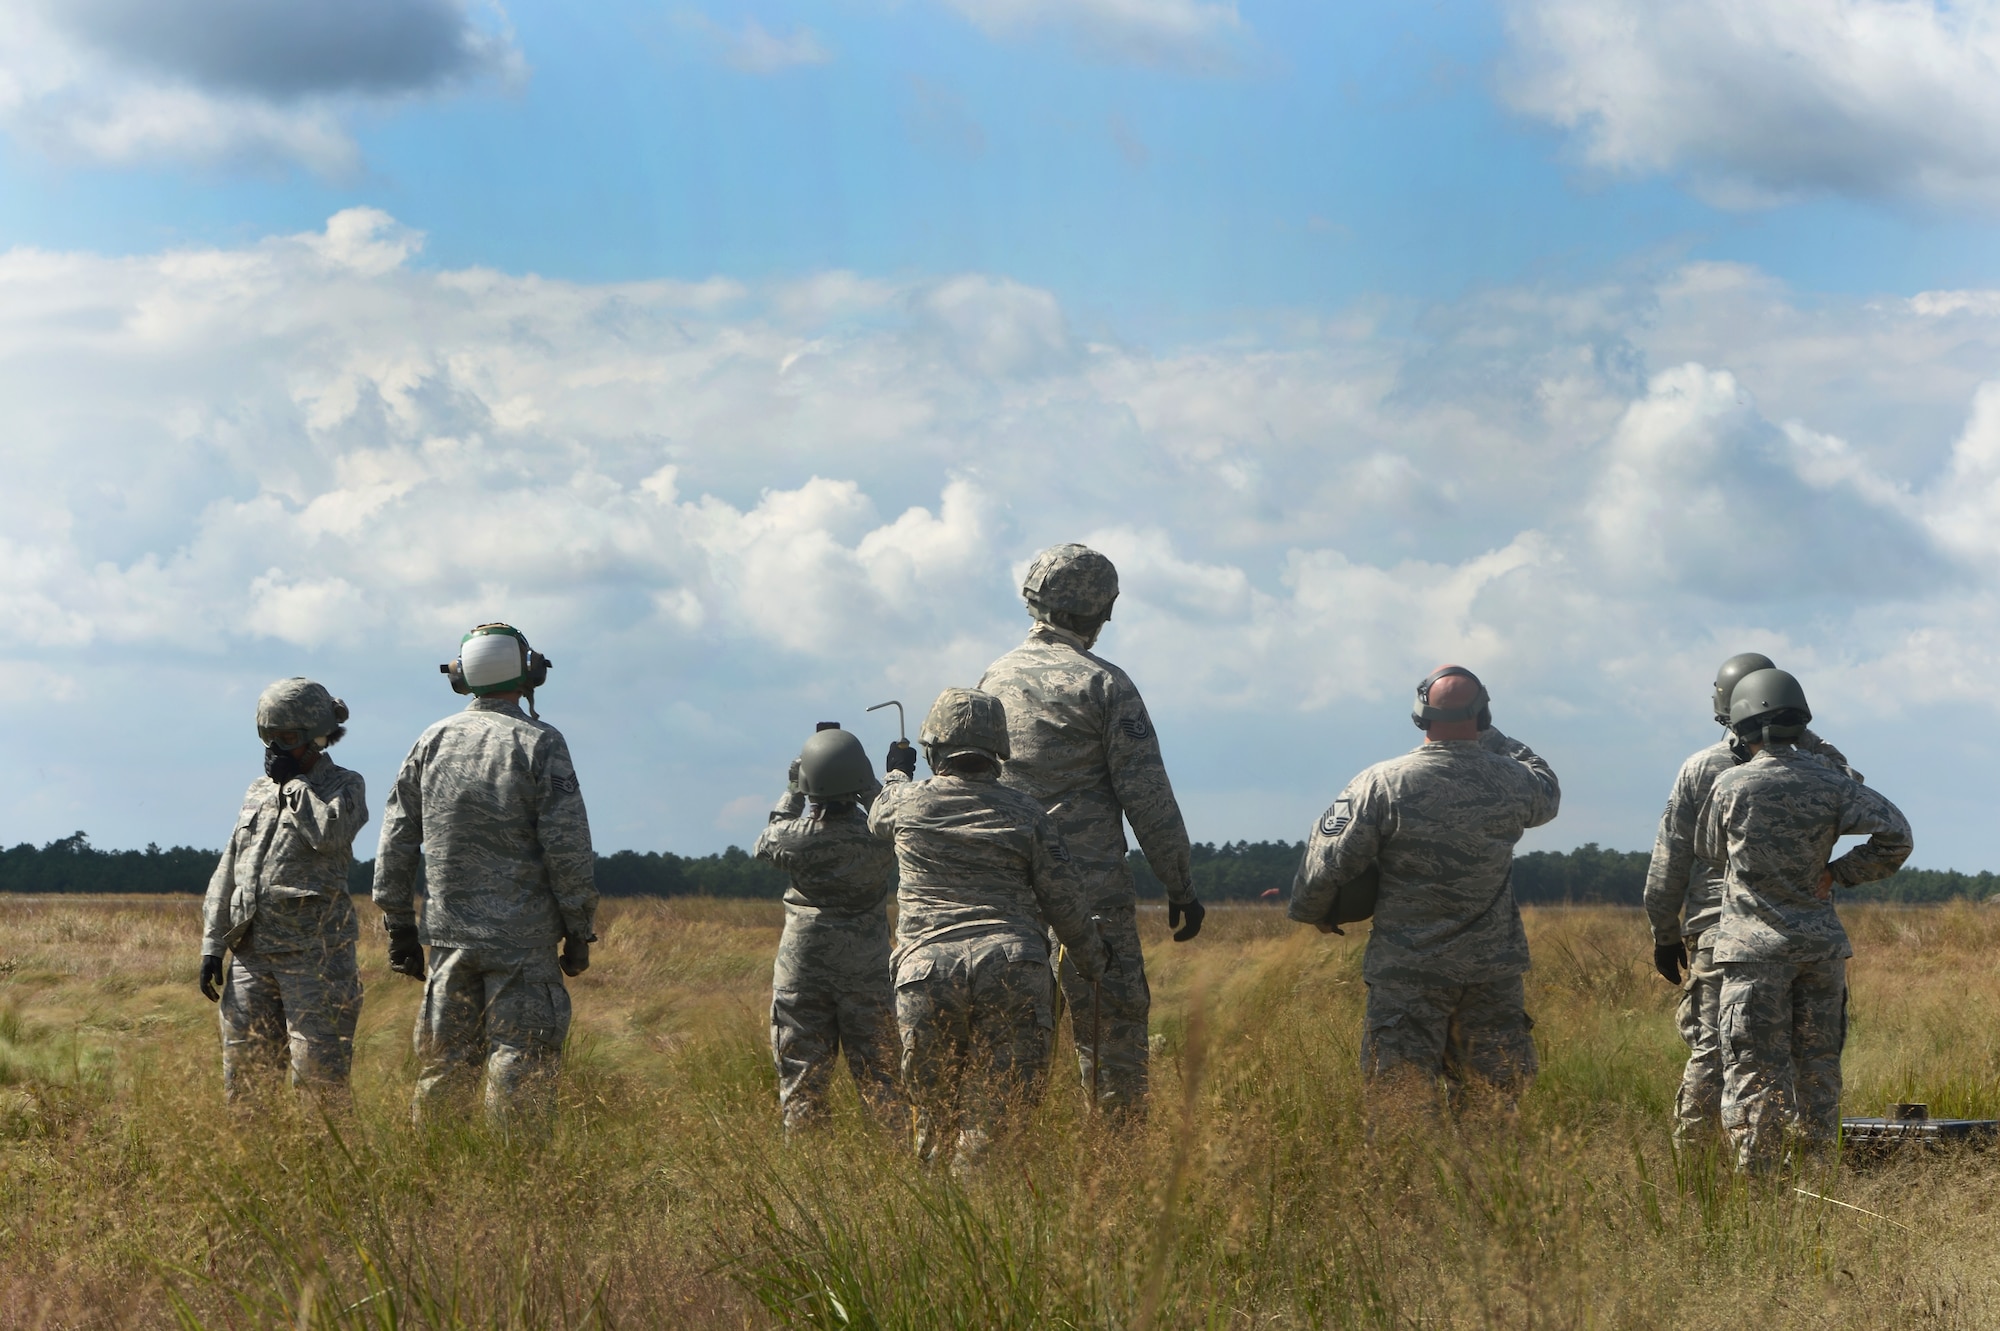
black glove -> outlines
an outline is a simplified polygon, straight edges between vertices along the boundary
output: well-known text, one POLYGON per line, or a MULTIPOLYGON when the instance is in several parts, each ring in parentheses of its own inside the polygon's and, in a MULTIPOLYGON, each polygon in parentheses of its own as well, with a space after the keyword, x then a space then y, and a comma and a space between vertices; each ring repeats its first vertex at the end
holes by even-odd
POLYGON ((899 739, 890 746, 885 762, 885 770, 892 772, 900 772, 909 777, 914 777, 917 759, 917 750, 905 739, 899 739))
POLYGON ((1682 941, 1670 944, 1656 946, 1653 951, 1653 961, 1657 971, 1670 983, 1678 987, 1682 982, 1682 971, 1688 962, 1686 947, 1682 941))
POLYGON ((303 769, 297 758, 289 751, 272 747, 267 747, 264 763, 264 771, 267 776, 282 787, 287 782, 302 775, 303 769))
POLYGON ((586 937, 575 934, 567 934, 563 941, 560 964, 565 975, 572 977, 578 976, 588 969, 590 962, 590 945, 595 936, 586 937))
POLYGON ((218 955, 203 955, 201 963, 199 985, 203 996, 213 1003, 219 1001, 220 988, 224 980, 224 971, 223 958, 218 955))
POLYGON ((1175 930, 1172 936, 1175 941, 1184 942, 1193 939, 1200 932, 1205 916, 1205 907, 1196 899, 1191 899, 1184 904, 1168 901, 1168 920, 1170 928, 1175 930), (1184 928, 1181 921, 1184 915, 1186 922, 1184 928))
POLYGON ((390 970, 417 980, 426 979, 426 960, 414 921, 408 923, 386 925, 389 936, 388 954, 390 970))

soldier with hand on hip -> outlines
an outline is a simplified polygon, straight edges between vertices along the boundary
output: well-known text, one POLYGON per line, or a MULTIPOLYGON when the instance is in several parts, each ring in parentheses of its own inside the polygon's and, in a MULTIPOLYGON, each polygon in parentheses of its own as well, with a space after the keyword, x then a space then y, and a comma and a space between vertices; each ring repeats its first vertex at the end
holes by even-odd
POLYGON ((1471 1080, 1496 1088, 1510 1104, 1536 1073, 1537 1063, 1522 981, 1531 959, 1511 881, 1513 849, 1526 829, 1549 823, 1559 812, 1560 790, 1556 775, 1533 750, 1493 728, 1487 691, 1470 670, 1447 664, 1419 683, 1412 717, 1426 738, 1415 750, 1367 769, 1348 783, 1312 832, 1292 892, 1289 916, 1330 933, 1338 927, 1333 914, 1343 886, 1371 876, 1379 879, 1363 969, 1368 992, 1360 1059, 1369 1080, 1410 1084, 1429 1092, 1441 1079, 1455 1108, 1471 1080))
POLYGON ((408 754, 386 805, 372 897, 383 912, 392 969, 427 982, 413 1037, 419 1065, 413 1118, 465 1100, 484 1074, 486 1112, 496 1126, 546 1130, 571 1013, 564 975, 579 976, 589 965, 597 898, 590 831, 577 777, 564 736, 533 713, 533 695, 551 666, 516 628, 491 622, 464 635, 458 659, 443 667, 458 693, 473 695, 466 709, 426 729, 408 754), (421 928, 414 912, 419 865, 424 870, 426 897, 421 928))
POLYGON ((200 989, 220 1007, 225 1097, 237 1102, 255 1079, 289 1065, 292 1085, 346 1103, 354 1033, 363 996, 356 963, 358 922, 347 890, 353 839, 368 817, 363 778, 333 762, 325 750, 344 736, 348 707, 315 681, 295 676, 266 687, 256 706, 256 731, 265 744, 264 774, 249 784, 239 818, 206 891, 200 989))

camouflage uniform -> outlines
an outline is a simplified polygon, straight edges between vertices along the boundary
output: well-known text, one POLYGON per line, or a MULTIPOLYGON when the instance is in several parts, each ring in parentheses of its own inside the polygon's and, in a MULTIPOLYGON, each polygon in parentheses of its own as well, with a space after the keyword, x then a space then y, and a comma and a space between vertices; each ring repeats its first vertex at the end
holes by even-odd
POLYGON ((441 1101, 469 1095, 484 1064, 488 1115, 504 1123, 518 1106, 540 1117, 552 1108, 554 1083, 570 1019, 569 1000, 554 949, 564 934, 590 937, 597 900, 587 816, 567 745, 556 728, 527 716, 512 700, 482 697, 425 731, 408 754, 386 805, 372 896, 392 925, 412 920, 419 861, 427 878, 421 937, 431 948, 425 994, 413 1037, 420 1069, 412 1114, 419 1118, 441 1101))
POLYGON ((895 850, 869 831, 866 813, 853 801, 816 804, 808 814, 805 795, 793 789, 779 801, 752 852, 790 874, 791 884, 785 894, 786 921, 774 968, 770 1040, 778 1072, 781 1115, 788 1130, 810 1125, 825 1116, 825 1099, 837 1055, 843 1050, 865 1102, 887 1119, 898 1110, 896 1052, 898 1045, 887 904, 896 869, 895 850))
POLYGON ((1074 860, 1087 907, 1099 916, 1115 957, 1096 991, 1066 964, 1061 971, 1084 1086, 1092 1083, 1094 999, 1101 1002, 1101 1068, 1097 1078, 1101 1104, 1108 1109, 1139 1109, 1147 1096, 1149 992, 1136 922, 1136 888, 1129 869, 1122 818, 1130 822, 1147 859, 1175 903, 1194 900, 1188 837, 1143 699, 1124 671, 1088 651, 1081 636, 1051 623, 1037 623, 1023 645, 992 663, 978 688, 1001 698, 1008 714, 1011 751, 1000 780, 1053 815, 1074 860))
POLYGON ((1369 987, 1361 1065, 1371 1079, 1407 1066, 1456 1090, 1469 1073, 1512 1092, 1531 1080, 1538 1068, 1521 978, 1531 963, 1519 911, 1511 891, 1512 849, 1526 829, 1550 822, 1559 811, 1560 785, 1549 766, 1527 747, 1489 728, 1476 739, 1426 742, 1407 754, 1371 767, 1351 781, 1313 830, 1291 894, 1290 918, 1313 924, 1329 919, 1338 887, 1377 866, 1381 884, 1362 973, 1369 987))
POLYGON ((1696 830, 1695 855, 1726 868, 1721 913, 1709 936, 1723 977, 1717 1022, 1724 1065, 1720 1117, 1742 1164, 1758 1168, 1775 1158, 1788 1131, 1827 1145, 1837 1138, 1846 998, 1845 959, 1853 953, 1832 901, 1820 901, 1815 892, 1822 869, 1831 871, 1835 884, 1849 886, 1886 877, 1906 860, 1913 846, 1907 820, 1891 802, 1833 765, 1788 743, 1774 741, 1747 763, 1717 776, 1696 830), (1828 857, 1840 836, 1861 834, 1870 840, 1829 863, 1828 857))
POLYGON ((868 825, 875 835, 893 840, 899 866, 897 948, 892 960, 905 1092, 914 1102, 918 1152, 929 1161, 955 1142, 955 1164, 973 1164, 1007 1125, 1012 1106, 1037 1100, 1050 1053, 1053 995, 1046 929, 1098 969, 1102 953, 1060 831, 1034 802, 989 776, 939 775, 918 783, 894 772, 869 813, 868 825))
POLYGON ((353 1036, 362 999, 355 954, 358 926, 347 885, 353 837, 368 818, 363 778, 320 754, 311 771, 280 786, 262 775, 250 784, 234 831, 207 888, 204 904, 204 957, 233 952, 220 1001, 225 1096, 238 1099, 251 1076, 285 1065, 287 1044, 292 1085, 344 1088, 350 1075, 353 1036))
MULTIPOLYGON (((1674 1134, 1676 1141, 1690 1142, 1719 1127, 1723 1056, 1716 1022, 1723 974, 1713 959, 1713 940, 1707 936, 1721 914, 1723 876, 1722 867, 1697 860, 1693 850, 1698 820, 1717 777, 1741 763, 1737 750, 1727 738, 1692 755, 1680 769, 1661 819, 1643 893, 1656 947, 1685 943, 1688 961, 1676 1024, 1690 1052, 1676 1100, 1674 1134)), ((1823 756, 1861 781, 1839 750, 1807 729, 1797 741, 1797 748, 1823 756)))

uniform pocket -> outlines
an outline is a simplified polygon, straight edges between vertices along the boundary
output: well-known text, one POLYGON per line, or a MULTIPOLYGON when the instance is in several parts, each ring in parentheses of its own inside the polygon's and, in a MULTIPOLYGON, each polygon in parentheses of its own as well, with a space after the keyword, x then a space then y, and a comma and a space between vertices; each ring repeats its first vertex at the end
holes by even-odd
POLYGON ((897 969, 895 984, 899 988, 929 979, 935 971, 934 962, 928 958, 906 959, 897 969))

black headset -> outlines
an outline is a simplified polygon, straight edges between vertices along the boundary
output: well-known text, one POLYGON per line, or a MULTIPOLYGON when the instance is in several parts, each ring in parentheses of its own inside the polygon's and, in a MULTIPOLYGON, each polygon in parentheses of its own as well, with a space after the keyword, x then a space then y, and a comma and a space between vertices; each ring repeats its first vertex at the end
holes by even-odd
POLYGON ((1481 730, 1491 726, 1490 697, 1484 685, 1473 672, 1458 666, 1445 666, 1425 677, 1416 687, 1416 701, 1411 713, 1413 722, 1420 730, 1427 730, 1432 723, 1476 720, 1481 730), (1477 688, 1477 696, 1470 702, 1460 707, 1442 708, 1430 705, 1429 692, 1433 685, 1442 679, 1455 676, 1470 679, 1477 688))

